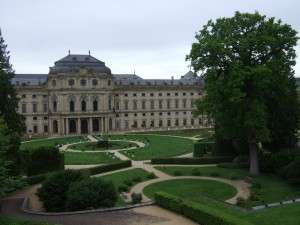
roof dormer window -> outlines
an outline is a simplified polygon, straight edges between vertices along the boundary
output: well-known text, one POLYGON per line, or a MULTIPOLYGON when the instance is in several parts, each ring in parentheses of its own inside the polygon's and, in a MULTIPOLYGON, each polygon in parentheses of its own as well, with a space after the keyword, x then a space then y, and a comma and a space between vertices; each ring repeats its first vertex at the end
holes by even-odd
POLYGON ((89 60, 89 57, 86 57, 85 60, 87 62, 89 62, 90 58, 89 60))
POLYGON ((76 59, 78 58, 74 57, 72 58, 73 62, 76 62, 78 60, 76 59))

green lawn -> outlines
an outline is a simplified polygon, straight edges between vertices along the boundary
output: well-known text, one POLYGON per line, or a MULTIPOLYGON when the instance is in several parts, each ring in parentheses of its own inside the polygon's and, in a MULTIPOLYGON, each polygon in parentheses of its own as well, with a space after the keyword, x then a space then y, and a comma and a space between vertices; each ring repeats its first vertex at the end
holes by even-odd
MULTIPOLYGON (((141 177, 141 181, 139 182, 135 182, 133 183, 134 185, 141 182, 148 180, 149 180, 147 177, 148 172, 142 169, 133 169, 129 170, 112 174, 103 176, 101 176, 101 178, 107 180, 111 180, 113 183, 117 191, 118 191, 118 187, 122 185, 125 180, 131 180, 135 177, 141 177)), ((125 203, 119 196, 117 203, 115 204, 118 206, 129 205, 129 203, 125 203)))
POLYGON ((164 135, 176 136, 185 137, 193 137, 198 136, 196 137, 202 138, 210 136, 214 133, 213 130, 214 129, 185 129, 179 130, 175 129, 173 130, 153 131, 150 131, 138 132, 138 134, 147 134, 164 135))
POLYGON ((97 151, 112 150, 128 148, 133 147, 137 147, 137 144, 131 142, 123 141, 109 141, 109 147, 107 148, 105 148, 97 146, 97 142, 87 142, 75 144, 68 146, 69 149, 76 150, 93 150, 97 151))
POLYGON ((8 216, 0 215, 0 224, 3 225, 59 225, 56 223, 54 223, 46 221, 36 221, 24 219, 12 217, 8 216))
POLYGON ((88 141, 81 136, 71 136, 69 137, 60 138, 56 138, 40 139, 21 143, 20 149, 23 149, 30 148, 28 149, 35 148, 42 146, 54 146, 60 144, 68 144, 72 143, 83 142, 88 141))
POLYGON ((216 181, 210 180, 188 179, 178 179, 174 180, 171 180, 154 183, 149 185, 144 188, 143 193, 150 198, 154 200, 154 194, 158 191, 162 191, 167 192, 180 197, 184 199, 189 200, 196 201, 204 196, 208 196, 220 200, 224 200, 229 199, 235 196, 237 192, 236 188, 228 184, 216 181))
POLYGON ((120 161, 120 159, 116 157, 112 154, 107 152, 108 153, 102 152, 66 152, 64 153, 65 159, 65 165, 80 165, 99 164, 106 164, 120 161))
POLYGON ((155 168, 167 174, 172 176, 174 175, 174 171, 181 171, 182 175, 185 176, 189 176, 193 175, 193 170, 197 168, 197 169, 200 173, 201 176, 214 176, 221 177, 227 179, 244 179, 249 174, 248 170, 239 169, 221 168, 220 168, 216 166, 200 167, 194 167, 164 166, 156 166, 155 168))
POLYGON ((134 150, 126 151, 119 151, 123 154, 133 160, 147 160, 156 157, 171 157, 180 155, 192 152, 193 148, 193 141, 189 139, 172 137, 165 136, 145 135, 126 135, 124 136, 113 136, 110 138, 122 138, 126 140, 140 141, 144 141, 148 140, 149 144, 143 148, 139 148, 134 150))

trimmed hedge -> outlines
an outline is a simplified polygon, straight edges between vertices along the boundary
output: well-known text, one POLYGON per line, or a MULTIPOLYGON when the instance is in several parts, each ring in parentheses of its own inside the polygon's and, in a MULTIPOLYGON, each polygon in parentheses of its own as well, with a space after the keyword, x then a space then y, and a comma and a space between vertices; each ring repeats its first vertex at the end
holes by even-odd
POLYGON ((193 202, 185 200, 171 194, 163 192, 155 192, 155 202, 160 206, 169 210, 171 210, 195 221, 200 224, 205 225, 253 225, 252 223, 239 219, 223 213, 217 210, 198 203, 193 202))
POLYGON ((179 157, 181 158, 152 158, 151 160, 151 164, 182 164, 189 165, 208 164, 215 164, 227 162, 231 162, 233 159, 233 157, 220 157, 198 158, 183 158, 179 157))
POLYGON ((199 140, 201 141, 194 142, 194 147, 193 156, 196 157, 203 157, 207 152, 211 152, 213 148, 214 144, 214 141, 209 141, 205 140, 203 141, 199 140))
POLYGON ((41 175, 36 175, 25 178, 24 177, 24 181, 28 183, 28 185, 33 185, 38 184, 42 182, 47 178, 47 174, 39 174, 41 175))
POLYGON ((122 161, 105 165, 102 165, 94 167, 88 169, 86 169, 90 171, 90 175, 93 175, 102 173, 107 172, 124 168, 131 167, 132 165, 132 161, 130 160, 124 160, 126 161, 122 161))

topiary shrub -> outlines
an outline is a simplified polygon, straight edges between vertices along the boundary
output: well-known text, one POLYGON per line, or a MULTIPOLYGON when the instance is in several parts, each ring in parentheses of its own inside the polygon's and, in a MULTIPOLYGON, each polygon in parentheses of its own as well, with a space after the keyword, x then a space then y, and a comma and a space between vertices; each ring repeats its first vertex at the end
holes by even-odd
POLYGON ((200 172, 199 168, 193 168, 192 171, 192 175, 195 176, 200 176, 201 174, 201 170, 200 172))
POLYGON ((123 184, 118 187, 118 191, 122 193, 123 192, 128 192, 129 189, 127 185, 123 184))
POLYGON ((66 207, 68 211, 73 211, 93 209, 102 208, 113 207, 117 201, 117 197, 116 192, 114 186, 111 181, 106 181, 99 178, 89 178, 76 183, 72 184, 69 191, 67 193, 67 200, 66 207))
POLYGON ((135 176, 134 178, 133 176, 133 181, 136 182, 141 182, 142 180, 143 179, 139 176, 135 176))
POLYGON ((132 202, 133 204, 137 204, 141 203, 142 199, 142 194, 140 193, 132 193, 131 196, 132 202))
POLYGON ((63 171, 60 171, 49 174, 44 182, 43 182, 41 187, 37 191, 37 195, 42 202, 46 211, 53 212, 63 212, 66 210, 67 194, 70 187, 73 183, 78 182, 84 179, 89 178, 89 174, 87 171, 71 170, 67 170, 63 171))
POLYGON ((149 179, 153 179, 157 177, 156 176, 154 172, 151 172, 147 174, 147 178, 149 179))
POLYGON ((129 179, 125 180, 124 179, 123 184, 124 184, 128 186, 132 186, 133 184, 133 180, 129 179))

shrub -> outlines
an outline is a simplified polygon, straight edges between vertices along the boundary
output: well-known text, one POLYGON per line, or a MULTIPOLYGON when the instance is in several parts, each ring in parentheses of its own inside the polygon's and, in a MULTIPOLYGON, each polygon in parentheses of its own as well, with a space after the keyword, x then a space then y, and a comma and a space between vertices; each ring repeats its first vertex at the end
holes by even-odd
POLYGON ((219 157, 201 158, 183 158, 179 157, 181 158, 152 158, 151 160, 151 164, 178 164, 191 165, 210 164, 215 164, 220 163, 233 161, 231 160, 234 158, 230 157, 219 157))
POLYGON ((182 171, 178 170, 175 170, 173 173, 174 176, 181 176, 182 175, 182 171))
POLYGON ((89 174, 85 171, 66 170, 62 171, 55 172, 49 175, 43 183, 41 187, 37 191, 37 195, 42 202, 46 210, 50 212, 62 212, 66 210, 67 192, 72 184, 80 181, 89 177, 89 174))
POLYGON ((240 178, 239 177, 236 173, 229 173, 228 176, 228 178, 232 180, 236 180, 240 178))
POLYGON ((131 194, 132 202, 133 204, 137 204, 141 203, 142 199, 142 194, 140 193, 133 193, 131 194))
POLYGON ((127 185, 123 184, 119 186, 118 189, 119 192, 128 192, 129 189, 127 185))
POLYGON ((197 203, 184 200, 176 196, 163 192, 155 192, 155 202, 160 206, 167 209, 181 214, 195 221, 200 224, 211 225, 251 225, 251 223, 242 220, 232 216, 227 215, 219 211, 208 206, 197 203))
POLYGON ((28 154, 27 161, 27 175, 30 176, 59 170, 63 170, 64 168, 64 154, 59 152, 59 150, 57 147, 49 146, 42 146, 40 147, 35 149, 29 150, 25 150, 26 154, 28 154))
POLYGON ((37 184, 42 182, 46 179, 47 175, 45 174, 39 174, 41 175, 36 175, 25 178, 24 179, 25 182, 27 182, 27 184, 32 185, 37 184))
POLYGON ((249 207, 249 201, 246 199, 242 197, 237 197, 236 201, 236 205, 241 207, 245 208, 249 207))
POLYGON ((200 176, 201 175, 201 171, 197 168, 193 168, 192 171, 192 175, 196 176, 200 176))
POLYGON ((194 147, 193 156, 196 157, 204 157, 202 156, 208 152, 212 152, 211 151, 213 147, 214 143, 213 141, 204 141, 200 140, 200 142, 196 142, 194 143, 194 147))
POLYGON ((117 201, 117 197, 114 186, 111 181, 106 181, 99 178, 89 178, 76 183, 72 184, 69 191, 67 193, 67 201, 66 206, 67 210, 72 211, 84 210, 101 208, 112 207, 114 206, 116 201, 117 201))
POLYGON ((133 177, 133 181, 136 182, 141 182, 142 178, 139 176, 135 176, 137 177, 133 177))
POLYGON ((210 173, 210 176, 215 177, 219 177, 220 175, 218 172, 214 171, 210 173))
POLYGON ((281 173, 281 176, 285 178, 290 183, 295 186, 300 187, 300 153, 298 153, 298 154, 293 161, 292 161, 287 165, 284 167, 281 173))
POLYGON ((149 179, 153 179, 157 177, 156 176, 154 172, 151 172, 147 174, 147 178, 149 179))
POLYGON ((125 180, 124 179, 123 184, 124 184, 128 186, 132 186, 133 184, 133 180, 129 179, 125 180))

